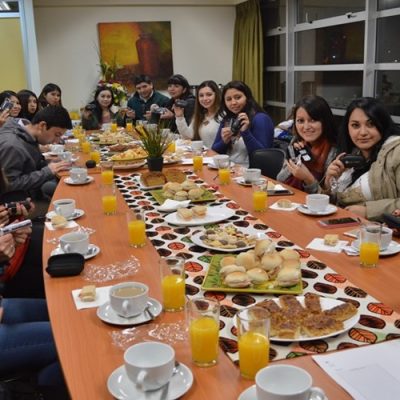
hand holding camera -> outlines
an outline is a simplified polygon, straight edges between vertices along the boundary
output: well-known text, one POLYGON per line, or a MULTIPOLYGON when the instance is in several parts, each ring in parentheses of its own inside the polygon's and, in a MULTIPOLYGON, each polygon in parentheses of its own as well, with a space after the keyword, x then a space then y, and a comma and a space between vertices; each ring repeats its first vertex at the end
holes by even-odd
POLYGON ((0 112, 6 111, 6 110, 10 111, 13 107, 14 105, 12 101, 7 96, 3 102, 0 107, 0 112))
POLYGON ((358 155, 345 154, 339 159, 343 164, 345 168, 353 168, 357 169, 363 167, 365 164, 365 160, 362 156, 358 155))
POLYGON ((182 99, 177 99, 174 104, 175 107, 183 108, 183 109, 188 105, 187 101, 186 101, 182 99))

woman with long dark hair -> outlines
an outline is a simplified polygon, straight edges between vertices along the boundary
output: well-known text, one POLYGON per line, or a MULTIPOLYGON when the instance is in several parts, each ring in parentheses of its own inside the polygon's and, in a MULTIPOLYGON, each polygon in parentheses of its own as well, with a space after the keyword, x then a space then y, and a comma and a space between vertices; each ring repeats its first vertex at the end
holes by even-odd
POLYGON ((49 105, 56 106, 62 106, 61 96, 62 94, 61 88, 56 84, 52 83, 47 83, 43 88, 39 96, 38 100, 41 108, 43 108, 49 105))
POLYGON ((39 108, 38 98, 35 93, 29 90, 25 89, 18 92, 17 94, 21 107, 21 111, 19 117, 26 119, 31 121, 34 115, 38 112, 39 108))

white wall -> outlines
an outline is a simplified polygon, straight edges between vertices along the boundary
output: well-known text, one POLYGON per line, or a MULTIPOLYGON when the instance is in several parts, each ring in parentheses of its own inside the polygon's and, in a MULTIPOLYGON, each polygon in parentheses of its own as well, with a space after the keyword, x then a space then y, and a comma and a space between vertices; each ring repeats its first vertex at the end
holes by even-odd
POLYGON ((153 21, 171 21, 174 73, 180 73, 187 77, 190 84, 198 84, 207 78, 223 84, 231 80, 232 72, 233 37, 235 10, 234 5, 220 6, 122 6, 118 7, 104 6, 91 7, 75 6, 58 6, 36 5, 34 9, 39 61, 41 86, 49 82, 58 83, 63 91, 62 98, 64 106, 70 109, 82 106, 90 99, 99 75, 97 50, 98 44, 97 22, 153 21))

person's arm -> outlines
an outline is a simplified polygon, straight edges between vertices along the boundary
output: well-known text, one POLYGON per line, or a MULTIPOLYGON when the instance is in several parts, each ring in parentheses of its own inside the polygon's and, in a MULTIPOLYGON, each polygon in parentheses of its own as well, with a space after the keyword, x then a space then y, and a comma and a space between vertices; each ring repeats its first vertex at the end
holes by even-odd
POLYGON ((189 97, 191 98, 186 99, 187 103, 186 107, 184 109, 184 116, 187 123, 188 124, 189 124, 193 117, 195 104, 195 98, 193 98, 189 97))
POLYGON ((222 154, 226 154, 228 149, 229 144, 224 142, 222 138, 222 134, 221 133, 224 126, 224 123, 222 122, 219 127, 215 140, 212 146, 212 150, 216 151, 218 153, 222 154))
POLYGON ((267 114, 261 113, 257 113, 254 117, 250 128, 242 132, 242 136, 247 149, 249 154, 259 149, 271 148, 273 145, 274 127, 271 118, 267 114))
POLYGON ((81 116, 81 120, 82 128, 88 130, 100 129, 101 125, 98 120, 94 113, 91 111, 83 109, 81 116))
POLYGON ((184 117, 182 116, 178 117, 178 115, 175 119, 175 124, 176 122, 177 129, 182 138, 187 139, 193 139, 194 134, 193 129, 193 120, 189 127, 184 117))

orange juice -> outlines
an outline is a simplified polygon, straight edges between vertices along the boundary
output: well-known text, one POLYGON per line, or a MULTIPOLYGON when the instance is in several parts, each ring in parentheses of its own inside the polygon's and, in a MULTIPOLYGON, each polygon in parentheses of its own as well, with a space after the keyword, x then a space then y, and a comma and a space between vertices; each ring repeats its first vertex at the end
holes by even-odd
POLYGON ((169 311, 179 311, 184 308, 185 300, 185 281, 183 277, 179 275, 168 275, 162 278, 162 290, 163 304, 164 310, 169 311))
POLYGON ((373 267, 377 265, 378 264, 380 247, 379 249, 379 243, 369 242, 362 242, 360 246, 360 264, 367 267, 373 267))
POLYGON ((197 155, 193 157, 193 169, 195 172, 200 171, 202 170, 203 164, 203 157, 201 156, 197 156, 197 155))
POLYGON ((195 363, 200 366, 210 366, 216 364, 218 355, 218 348, 219 326, 217 322, 214 318, 204 316, 192 321, 189 328, 190 337, 192 354, 192 358, 195 363))
POLYGON ((96 164, 99 164, 101 159, 100 152, 96 150, 97 151, 90 151, 90 159, 96 162, 96 164))
POLYGON ((106 185, 110 185, 113 184, 113 180, 114 176, 113 170, 105 170, 101 172, 101 179, 102 183, 106 185))
POLYGON ((90 142, 86 141, 82 141, 81 144, 81 148, 82 152, 87 154, 90 153, 91 146, 90 142))
POLYGON ((129 132, 133 132, 133 126, 132 122, 127 122, 126 125, 126 131, 129 132))
POLYGON ((103 212, 107 215, 111 215, 116 213, 117 203, 116 196, 114 195, 107 195, 102 197, 103 212))
POLYGON ((254 211, 264 211, 266 208, 267 196, 267 192, 263 191, 256 191, 254 192, 253 193, 253 205, 254 211))
POLYGON ((230 183, 230 170, 225 168, 222 168, 218 170, 219 181, 221 185, 228 184, 230 183))
POLYGON ((170 143, 169 144, 166 150, 167 152, 174 153, 176 150, 176 145, 175 141, 173 141, 170 143))
POLYGON ((266 336, 257 332, 249 331, 243 334, 239 339, 238 343, 239 357, 239 365, 241 374, 244 378, 253 379, 258 371, 268 365, 269 359, 269 341, 266 336))
POLYGON ((111 125, 111 132, 116 133, 117 131, 117 124, 116 122, 112 122, 111 125))
POLYGON ((145 221, 141 220, 131 220, 128 222, 129 240, 129 244, 133 247, 142 247, 146 244, 146 240, 145 221))

